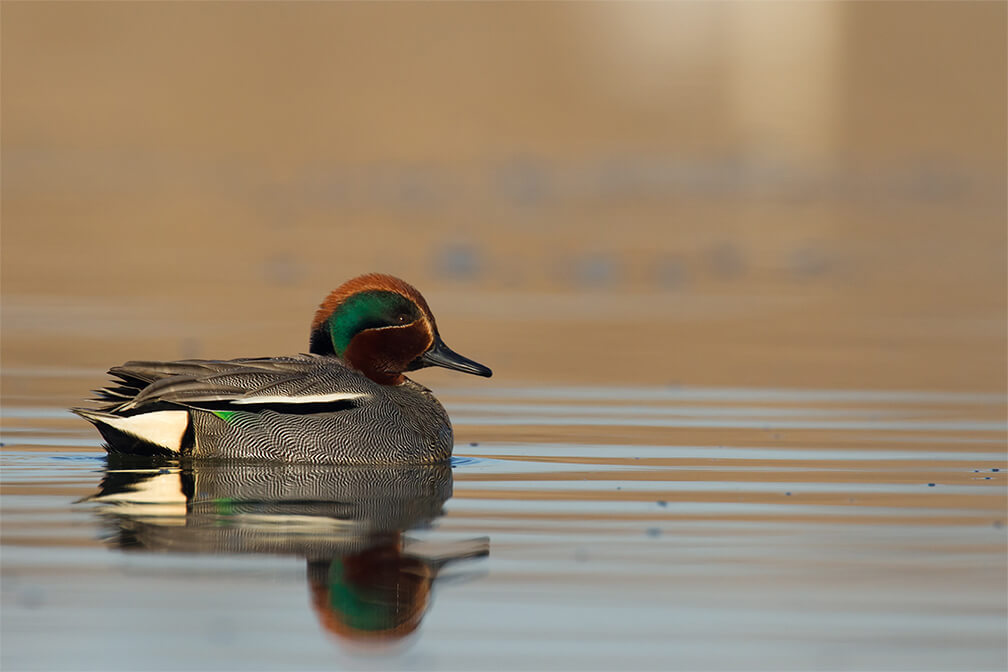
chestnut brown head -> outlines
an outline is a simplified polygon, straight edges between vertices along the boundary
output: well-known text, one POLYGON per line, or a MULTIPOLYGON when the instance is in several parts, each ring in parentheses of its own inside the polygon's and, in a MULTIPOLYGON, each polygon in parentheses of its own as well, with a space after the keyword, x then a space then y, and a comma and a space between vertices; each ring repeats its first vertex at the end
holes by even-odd
POLYGON ((397 278, 382 274, 367 274, 350 280, 332 292, 319 307, 311 326, 310 353, 338 357, 373 380, 383 384, 397 384, 402 382, 402 373, 428 366, 438 366, 487 377, 492 374, 490 369, 454 352, 444 344, 439 335, 433 314, 422 295, 412 286, 397 278))

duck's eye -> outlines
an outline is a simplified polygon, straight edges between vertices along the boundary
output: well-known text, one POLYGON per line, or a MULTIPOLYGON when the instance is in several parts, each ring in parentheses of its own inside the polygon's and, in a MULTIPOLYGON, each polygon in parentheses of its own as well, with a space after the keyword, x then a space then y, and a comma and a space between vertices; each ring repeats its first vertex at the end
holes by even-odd
POLYGON ((399 314, 396 318, 396 322, 399 324, 405 324, 410 321, 409 320, 409 316, 405 314, 399 314))

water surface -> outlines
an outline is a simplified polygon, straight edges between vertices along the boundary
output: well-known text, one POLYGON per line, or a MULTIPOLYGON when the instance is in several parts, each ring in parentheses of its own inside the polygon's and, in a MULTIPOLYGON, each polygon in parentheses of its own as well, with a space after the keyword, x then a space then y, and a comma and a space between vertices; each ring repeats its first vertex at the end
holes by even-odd
MULTIPOLYGON (((437 669, 1003 669, 1006 664, 1005 398, 998 394, 695 387, 495 386, 447 389, 442 395, 461 436, 451 468, 382 471, 250 466, 108 464, 93 431, 63 408, 27 394, 4 401, 3 467, 3 665, 5 669, 285 669, 352 668, 437 669)), ((100 372, 47 373, 70 387, 100 372)), ((16 372, 22 389, 46 384, 36 372, 16 372)))

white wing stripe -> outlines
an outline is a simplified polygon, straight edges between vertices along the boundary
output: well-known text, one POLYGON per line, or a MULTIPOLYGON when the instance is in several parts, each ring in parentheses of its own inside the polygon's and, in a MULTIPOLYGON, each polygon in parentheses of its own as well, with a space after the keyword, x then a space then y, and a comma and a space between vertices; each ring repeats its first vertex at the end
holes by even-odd
POLYGON ((319 403, 329 403, 339 401, 350 401, 368 396, 361 393, 351 393, 341 392, 327 394, 300 396, 254 396, 237 398, 228 400, 231 404, 296 404, 319 403))
POLYGON ((101 422, 116 429, 172 451, 179 451, 181 447, 181 441, 188 424, 188 412, 183 410, 176 411, 159 411, 140 414, 128 417, 102 416, 101 422))

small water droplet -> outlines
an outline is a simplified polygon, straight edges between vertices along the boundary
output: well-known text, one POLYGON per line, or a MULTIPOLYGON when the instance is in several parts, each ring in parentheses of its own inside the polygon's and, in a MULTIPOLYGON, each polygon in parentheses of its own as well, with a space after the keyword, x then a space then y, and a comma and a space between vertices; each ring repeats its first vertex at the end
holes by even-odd
POLYGON ((935 487, 935 483, 932 482, 927 484, 929 488, 930 487, 935 487))
POLYGON ((664 500, 659 500, 656 502, 658 506, 662 507, 666 507, 667 506, 667 502, 664 500))

